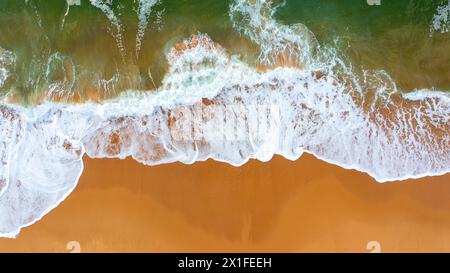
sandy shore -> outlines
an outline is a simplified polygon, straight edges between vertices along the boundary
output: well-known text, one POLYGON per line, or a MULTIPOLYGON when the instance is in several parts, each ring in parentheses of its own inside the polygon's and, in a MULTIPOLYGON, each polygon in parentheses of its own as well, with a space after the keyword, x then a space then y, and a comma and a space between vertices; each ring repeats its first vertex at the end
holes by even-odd
POLYGON ((405 251, 450 251, 450 175, 392 183, 379 184, 366 174, 344 169, 323 162, 305 154, 300 160, 293 162, 278 157, 267 163, 252 161, 239 168, 211 161, 190 165, 174 164, 151 167, 143 166, 131 160, 102 159, 96 160, 85 158, 85 170, 75 191, 58 207, 33 226, 23 229, 17 239, 0 239, 0 251, 50 252, 68 252, 66 246, 69 241, 79 241, 82 252, 108 251, 155 252, 243 251, 298 252, 312 251, 327 252, 369 252, 366 248, 368 241, 379 241, 382 252, 405 251))

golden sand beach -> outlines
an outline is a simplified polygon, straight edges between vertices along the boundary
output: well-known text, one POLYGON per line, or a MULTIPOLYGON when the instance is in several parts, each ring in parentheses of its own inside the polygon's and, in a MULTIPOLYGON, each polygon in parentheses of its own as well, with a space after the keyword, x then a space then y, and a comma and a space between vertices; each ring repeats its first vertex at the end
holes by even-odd
POLYGON ((59 206, 37 223, 22 230, 16 239, 0 239, 0 252, 70 252, 65 248, 70 240, 79 242, 82 252, 237 252, 369 252, 366 245, 372 241, 379 242, 382 252, 413 252, 450 251, 450 175, 379 184, 368 175, 328 164, 309 155, 305 155, 294 163, 278 156, 267 163, 252 161, 239 168, 212 161, 196 163, 192 165, 172 164, 151 167, 142 165, 130 159, 85 159, 85 169, 76 190, 59 206))

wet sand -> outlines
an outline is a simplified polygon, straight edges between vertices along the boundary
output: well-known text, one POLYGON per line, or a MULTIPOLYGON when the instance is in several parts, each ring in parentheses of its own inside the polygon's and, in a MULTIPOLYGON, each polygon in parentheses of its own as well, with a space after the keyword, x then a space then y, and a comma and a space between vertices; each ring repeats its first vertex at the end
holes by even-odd
POLYGON ((68 252, 66 246, 69 241, 79 241, 82 252, 187 252, 232 251, 271 252, 367 252, 366 245, 371 241, 378 241, 383 252, 411 251, 418 252, 442 251, 450 252, 450 175, 391 183, 380 184, 365 174, 324 163, 309 155, 305 155, 300 159, 294 162, 278 157, 267 163, 252 161, 239 168, 212 161, 197 163, 193 165, 173 164, 151 167, 142 165, 130 159, 85 159, 85 170, 75 191, 59 206, 37 223, 22 230, 17 239, 0 239, 0 252, 68 252))

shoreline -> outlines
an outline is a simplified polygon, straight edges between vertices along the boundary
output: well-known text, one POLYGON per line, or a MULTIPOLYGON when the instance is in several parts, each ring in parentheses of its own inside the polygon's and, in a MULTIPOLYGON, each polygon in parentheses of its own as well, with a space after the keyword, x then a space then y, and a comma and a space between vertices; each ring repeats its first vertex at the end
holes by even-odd
POLYGON ((305 153, 298 161, 291 161, 277 156, 268 162, 250 161, 245 165, 238 168, 210 160, 189 165, 178 163, 155 166, 145 166, 130 159, 91 159, 84 156, 85 168, 77 187, 60 205, 32 226, 23 229, 16 239, 0 238, 0 252, 68 252, 65 245, 72 240, 80 242, 82 252, 209 252, 213 251, 226 252, 368 252, 365 245, 372 240, 380 242, 382 251, 450 252, 450 200, 446 196, 450 191, 449 174, 399 182, 379 183, 366 174, 346 169, 323 162, 305 153))

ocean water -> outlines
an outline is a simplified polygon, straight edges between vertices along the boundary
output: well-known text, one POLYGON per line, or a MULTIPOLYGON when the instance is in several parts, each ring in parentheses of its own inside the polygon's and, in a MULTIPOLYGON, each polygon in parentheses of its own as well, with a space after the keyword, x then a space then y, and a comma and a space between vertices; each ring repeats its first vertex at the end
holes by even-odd
POLYGON ((239 166, 251 159, 267 161, 277 154, 294 161, 306 152, 333 164, 367 173, 381 183, 448 173, 450 167, 450 1, 381 0, 379 5, 368 5, 378 1, 298 0, 274 1, 264 0, 196 1, 174 0, 0 0, 0 155, 0 236, 15 237, 23 227, 33 224, 61 202, 75 187, 83 169, 82 157, 103 158, 124 158, 130 156, 145 165, 163 164, 177 161, 189 164, 210 158, 239 166))

